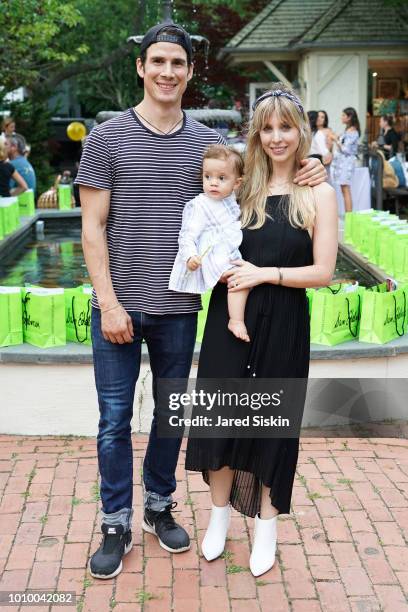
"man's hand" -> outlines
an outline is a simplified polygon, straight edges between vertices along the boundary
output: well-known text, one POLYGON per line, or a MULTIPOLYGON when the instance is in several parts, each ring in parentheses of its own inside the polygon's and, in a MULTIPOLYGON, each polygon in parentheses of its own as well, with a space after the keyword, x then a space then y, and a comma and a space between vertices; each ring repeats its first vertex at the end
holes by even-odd
POLYGON ((197 255, 189 258, 187 262, 187 267, 190 271, 194 271, 200 267, 201 265, 201 257, 197 255))
POLYGON ((310 158, 302 160, 301 159, 301 163, 304 167, 297 172, 293 182, 301 186, 304 185, 314 186, 319 184, 327 180, 327 174, 325 169, 322 163, 316 158, 310 158))
POLYGON ((121 344, 133 342, 133 338, 134 334, 133 329, 132 319, 121 305, 116 308, 114 308, 105 312, 101 312, 101 329, 104 339, 113 343, 117 343, 121 344))

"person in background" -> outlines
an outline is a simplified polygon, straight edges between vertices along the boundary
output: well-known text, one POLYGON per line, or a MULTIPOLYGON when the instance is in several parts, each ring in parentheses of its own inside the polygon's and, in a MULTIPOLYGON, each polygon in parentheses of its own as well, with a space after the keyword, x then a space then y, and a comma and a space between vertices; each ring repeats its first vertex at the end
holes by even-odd
MULTIPOLYGON (((25 155, 26 151, 26 142, 24 137, 19 134, 14 134, 14 135, 7 137, 9 157, 10 162, 24 179, 30 190, 31 188, 35 194, 36 188, 36 175, 33 167, 26 157, 25 155)), ((14 189, 16 187, 16 183, 13 178, 10 182, 10 189, 14 189)))
POLYGON ((330 157, 330 164, 333 157, 332 149, 333 151, 333 138, 334 134, 329 125, 329 120, 327 112, 324 110, 319 110, 317 119, 316 123, 318 130, 322 132, 325 136, 326 140, 326 144, 328 148, 330 157))
POLYGON ((317 126, 318 112, 313 110, 307 112, 308 117, 312 135, 311 147, 309 156, 314 157, 318 159, 325 165, 330 164, 332 157, 328 148, 326 136, 322 130, 319 130, 317 126))
POLYGON ((393 126, 394 122, 393 117, 389 115, 382 115, 380 119, 380 133, 378 139, 371 144, 374 149, 381 148, 384 152, 385 159, 387 160, 394 156, 398 151, 398 147, 400 139, 400 135, 395 130, 393 126))
POLYGON ((2 131, 0 140, 5 140, 8 136, 12 136, 15 132, 16 128, 16 124, 14 119, 10 116, 3 118, 2 125, 2 131))
POLYGON ((353 178, 358 150, 358 143, 361 131, 358 117, 355 109, 351 107, 346 107, 342 113, 341 120, 345 127, 345 131, 340 137, 333 134, 332 140, 337 144, 337 150, 334 155, 332 166, 332 178, 334 183, 340 185, 344 200, 345 212, 352 212, 352 199, 350 186, 353 178))
POLYGON ((0 197, 8 197, 17 195, 27 189, 27 184, 20 174, 16 171, 14 167, 10 162, 6 161, 8 158, 8 149, 7 145, 4 141, 0 140, 0 197), (10 191, 9 182, 11 177, 14 180, 17 186, 17 187, 10 191))

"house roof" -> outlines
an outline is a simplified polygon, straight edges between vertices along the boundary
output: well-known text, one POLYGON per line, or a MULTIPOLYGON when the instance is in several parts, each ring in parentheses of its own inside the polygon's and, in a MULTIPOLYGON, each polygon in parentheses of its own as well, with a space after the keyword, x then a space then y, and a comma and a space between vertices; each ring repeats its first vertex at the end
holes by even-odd
POLYGON ((272 0, 255 18, 236 34, 222 51, 222 55, 232 55, 251 52, 298 51, 306 48, 356 46, 378 46, 404 44, 408 46, 408 6, 386 4, 381 0, 272 0))

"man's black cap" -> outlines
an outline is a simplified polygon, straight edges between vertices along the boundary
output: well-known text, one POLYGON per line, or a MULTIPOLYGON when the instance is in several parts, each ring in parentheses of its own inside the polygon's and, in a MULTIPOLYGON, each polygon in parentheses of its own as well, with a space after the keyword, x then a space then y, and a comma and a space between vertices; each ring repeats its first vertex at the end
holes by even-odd
POLYGON ((187 54, 188 61, 189 65, 192 61, 193 51, 191 39, 186 30, 180 26, 171 22, 165 22, 152 27, 145 35, 140 45, 140 54, 144 53, 150 45, 159 42, 168 42, 177 44, 184 48, 187 54), (165 31, 169 29, 174 30, 170 33, 165 31))

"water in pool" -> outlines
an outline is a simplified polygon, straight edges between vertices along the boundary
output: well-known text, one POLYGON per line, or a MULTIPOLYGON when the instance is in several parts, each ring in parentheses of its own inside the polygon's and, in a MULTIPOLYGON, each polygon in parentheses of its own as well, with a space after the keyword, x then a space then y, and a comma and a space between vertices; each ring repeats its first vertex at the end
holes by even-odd
MULTIPOLYGON (((81 284, 90 282, 82 251, 80 219, 67 219, 63 225, 60 220, 56 221, 46 220, 46 231, 43 239, 37 239, 34 230, 25 243, 18 248, 13 254, 6 257, 0 262, 0 285, 13 286, 23 286, 27 284, 37 284, 44 287, 74 287, 81 284)), ((361 285, 370 286, 377 284, 376 279, 339 252, 337 260, 334 282, 343 279, 358 280, 361 285)))

